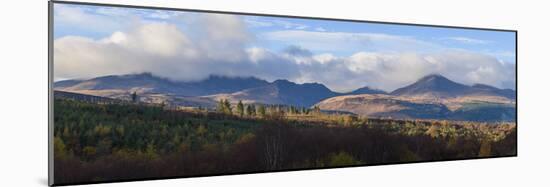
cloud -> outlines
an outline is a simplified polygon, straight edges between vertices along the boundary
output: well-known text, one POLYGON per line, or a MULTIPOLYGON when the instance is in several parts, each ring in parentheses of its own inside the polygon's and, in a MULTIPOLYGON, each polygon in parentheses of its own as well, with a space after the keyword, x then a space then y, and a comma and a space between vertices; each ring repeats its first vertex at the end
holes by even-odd
POLYGON ((272 20, 271 22, 275 23, 276 25, 281 26, 287 29, 295 29, 302 30, 307 28, 310 26, 303 24, 297 23, 289 21, 279 20, 272 20))
POLYGON ((492 43, 492 41, 476 39, 472 38, 464 37, 447 37, 442 39, 447 40, 463 43, 466 44, 487 44, 492 43))
MULTIPOLYGON (((97 15, 101 15, 110 16, 115 17, 113 16, 120 17, 125 17, 131 15, 135 11, 131 11, 134 9, 129 9, 114 7, 93 7, 95 8, 89 7, 88 9, 84 8, 81 6, 72 6, 72 9, 81 9, 81 11, 85 11, 87 10, 96 14, 97 15)), ((63 6, 68 6, 66 5, 60 5, 63 6)))
POLYGON ((314 51, 337 51, 341 52, 376 51, 420 51, 437 50, 441 48, 441 47, 435 44, 419 40, 406 36, 393 35, 377 33, 363 33, 341 32, 324 32, 314 31, 292 30, 284 30, 282 31, 277 31, 262 33, 260 37, 266 40, 274 42, 292 43, 314 51))
POLYGON ((146 14, 146 17, 154 19, 161 19, 165 20, 174 18, 186 13, 175 11, 171 11, 159 10, 155 10, 146 14))
MULTIPOLYGON (((188 39, 183 35, 174 30, 173 26, 162 24, 149 24, 137 28, 129 32, 115 32, 110 36, 102 39, 96 40, 90 38, 74 36, 63 37, 54 41, 54 68, 56 77, 73 78, 88 78, 105 75, 135 73, 148 71, 152 71, 163 75, 171 73, 175 73, 172 68, 177 67, 176 60, 181 60, 197 58, 194 49, 188 39)), ((186 73, 185 69, 182 69, 180 73, 186 73)))
POLYGON ((294 45, 290 45, 292 46, 289 46, 283 50, 283 53, 296 57, 309 57, 313 55, 312 52, 306 49, 299 46, 294 45))
POLYGON ((175 22, 181 21, 176 19, 178 19, 184 16, 193 16, 193 13, 188 12, 160 10, 140 9, 113 7, 111 7, 80 5, 54 4, 54 22, 56 29, 56 33, 62 33, 61 36, 70 35, 76 33, 84 34, 95 38, 104 37, 116 31, 126 30, 146 22, 166 21, 175 22))
POLYGON ((321 27, 318 27, 314 29, 317 31, 323 32, 327 31, 325 28, 321 27))
POLYGON ((198 21, 194 24, 189 26, 203 33, 197 36, 195 41, 203 51, 208 51, 207 56, 216 60, 220 60, 239 61, 246 57, 244 49, 247 44, 254 41, 255 37, 246 29, 246 25, 237 16, 218 14, 210 14, 206 16, 200 16, 198 21))
POLYGON ((251 27, 280 27, 286 29, 291 29, 302 30, 310 28, 310 26, 305 24, 299 23, 294 22, 281 19, 268 18, 264 18, 252 16, 248 17, 247 17, 243 20, 251 27))
POLYGON ((244 20, 247 25, 251 27, 269 27, 274 26, 274 24, 270 22, 264 21, 257 19, 254 17, 248 17, 244 19, 244 20))
POLYGON ((118 32, 113 33, 110 37, 100 41, 110 44, 116 44, 120 46, 136 52, 145 53, 162 57, 167 57, 183 55, 194 55, 197 51, 193 47, 189 38, 181 32, 178 29, 175 25, 163 23, 152 23, 148 24, 145 24, 132 30, 128 33, 118 32))
POLYGON ((160 22, 150 23, 143 23, 125 31, 117 31, 107 37, 99 39, 77 36, 67 36, 59 38, 54 41, 54 68, 56 77, 71 78, 88 78, 106 75, 148 72, 176 80, 200 80, 212 74, 235 76, 255 76, 271 80, 282 78, 293 78, 299 75, 297 65, 288 58, 265 49, 245 47, 253 41, 253 36, 245 31, 244 24, 236 17, 211 14, 199 17, 201 25, 187 25, 188 29, 196 35, 191 37, 173 24, 160 22))
POLYGON ((352 90, 363 86, 367 86, 381 89, 389 91, 405 86, 414 82, 424 76, 435 73, 442 74, 450 79, 461 83, 470 85, 478 83, 492 85, 503 88, 513 88, 515 85, 515 67, 511 64, 507 63, 503 63, 492 57, 486 55, 464 51, 453 50, 444 52, 429 54, 407 53, 391 53, 359 52, 347 57, 339 57, 329 54, 314 55, 307 59, 302 56, 294 60, 299 64, 300 74, 294 81, 301 82, 320 82, 325 84, 329 87, 334 90, 343 92, 352 90), (299 63, 299 61, 305 62, 309 63, 299 63))
POLYGON ((55 4, 54 11, 54 20, 55 28, 59 30, 57 31, 66 29, 75 32, 100 34, 104 35, 112 33, 113 31, 126 29, 135 23, 139 18, 138 16, 128 13, 125 9, 115 8, 96 8, 84 6, 75 6, 71 5, 55 4))
MULTIPOLYGON (((502 62, 491 56, 464 50, 449 49, 410 37, 384 34, 369 33, 320 32, 297 30, 274 31, 257 36, 247 30, 248 26, 246 21, 237 16, 217 14, 192 14, 193 20, 181 20, 183 24, 176 24, 163 21, 146 21, 138 20, 129 26, 110 33, 106 37, 96 38, 77 36, 66 36, 54 40, 54 62, 55 78, 89 78, 106 75, 151 72, 157 75, 176 80, 201 80, 213 74, 232 76, 253 76, 271 81, 278 79, 286 79, 300 83, 313 82, 323 83, 332 90, 344 92, 366 86, 382 89, 388 91, 410 84, 427 74, 438 73, 458 82, 466 84, 482 83, 504 88, 515 88, 515 64, 502 62), (257 37, 265 37, 289 45, 279 52, 254 45, 257 37), (338 50, 351 51, 349 55, 340 55, 333 52, 338 50)), ((90 15, 79 15, 85 18, 90 15)), ((75 15, 71 14, 59 13, 65 15, 75 15)))

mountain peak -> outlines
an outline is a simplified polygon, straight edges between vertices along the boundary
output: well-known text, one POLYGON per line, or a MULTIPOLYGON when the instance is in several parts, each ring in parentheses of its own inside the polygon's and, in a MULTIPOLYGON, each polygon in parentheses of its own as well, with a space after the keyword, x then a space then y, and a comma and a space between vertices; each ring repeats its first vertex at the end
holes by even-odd
POLYGON ((446 78, 442 75, 437 73, 431 73, 433 74, 429 74, 423 77, 424 78, 446 78))
POLYGON ((91 81, 110 81, 117 80, 122 81, 120 80, 137 79, 146 79, 159 78, 149 72, 145 72, 141 73, 137 73, 120 75, 109 75, 97 77, 88 80, 91 81))
POLYGON ((348 93, 349 94, 353 95, 364 94, 386 94, 386 92, 382 90, 371 88, 369 86, 365 86, 360 88, 359 88, 348 93))
POLYGON ((277 84, 288 84, 286 85, 291 84, 296 84, 285 79, 278 79, 276 80, 272 83, 277 84))
POLYGON ((129 74, 126 76, 130 76, 145 77, 153 77, 153 74, 150 72, 143 72, 141 73, 129 74))
POLYGON ((451 97, 467 93, 470 87, 450 80, 443 76, 439 74, 431 74, 426 76, 425 76, 420 79, 414 83, 410 85, 396 90, 391 93, 393 95, 420 95, 429 94, 440 97, 451 97))
POLYGON ((324 85, 316 82, 310 83, 297 83, 284 79, 277 79, 279 80, 275 80, 272 84, 275 85, 281 89, 310 89, 326 92, 324 91, 333 92, 324 85))
POLYGON ((129 74, 117 76, 114 77, 128 79, 144 80, 161 79, 166 79, 155 75, 152 74, 154 73, 148 72, 143 72, 141 73, 129 74))
POLYGON ((207 79, 206 77, 206 80, 254 80, 258 79, 258 78, 250 76, 234 76, 216 75, 209 75, 207 79))
POLYGON ((417 82, 430 82, 437 83, 450 82, 454 82, 452 81, 440 74, 429 74, 419 79, 417 82))

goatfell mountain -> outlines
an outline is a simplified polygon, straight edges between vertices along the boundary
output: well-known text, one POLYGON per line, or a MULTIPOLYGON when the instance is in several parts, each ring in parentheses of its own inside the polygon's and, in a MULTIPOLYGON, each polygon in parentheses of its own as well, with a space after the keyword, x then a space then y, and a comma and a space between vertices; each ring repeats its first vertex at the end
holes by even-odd
POLYGON ((436 74, 432 74, 424 77, 420 79, 411 85, 400 88, 390 93, 392 95, 405 96, 403 95, 409 96, 429 94, 435 97, 454 97, 466 94, 468 91, 469 87, 452 81, 440 75, 436 74))
POLYGON ((386 117, 406 119, 446 119, 476 121, 510 121, 515 120, 515 91, 508 89, 500 89, 486 85, 477 84, 472 86, 465 85, 449 80, 443 76, 434 74, 426 76, 411 84, 402 88, 397 89, 389 94, 371 94, 349 95, 339 96, 326 99, 315 105, 324 110, 333 110, 351 112, 360 115, 374 117, 386 117))
POLYGON ((508 89, 499 89, 488 85, 476 84, 472 86, 469 86, 454 82, 448 79, 441 75, 437 74, 431 74, 420 79, 411 85, 400 88, 390 93, 391 95, 400 96, 425 96, 439 98, 444 98, 459 97, 469 95, 485 95, 500 96, 505 97, 511 99, 515 99, 515 91, 508 89))

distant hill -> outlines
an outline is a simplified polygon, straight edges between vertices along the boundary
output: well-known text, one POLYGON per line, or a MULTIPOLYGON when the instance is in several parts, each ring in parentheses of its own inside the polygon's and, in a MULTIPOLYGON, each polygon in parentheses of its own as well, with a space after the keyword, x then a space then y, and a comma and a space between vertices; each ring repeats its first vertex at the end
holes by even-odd
POLYGON ((476 84, 472 86, 465 85, 452 81, 441 75, 433 74, 424 77, 415 82, 410 85, 400 88, 388 94, 380 93, 338 96, 326 99, 316 104, 321 110, 343 111, 352 112, 361 116, 380 117, 386 117, 410 119, 446 119, 476 121, 511 121, 515 120, 515 91, 510 89, 499 89, 488 85, 476 84))
POLYGON ((126 103, 131 102, 126 100, 111 99, 113 98, 104 97, 89 95, 75 93, 60 91, 54 91, 54 98, 57 99, 67 99, 83 101, 98 103, 126 103))
POLYGON ((396 90, 390 93, 391 95, 404 96, 412 96, 428 94, 435 97, 454 97, 468 93, 469 87, 452 81, 440 75, 434 74, 423 77, 412 84, 396 90))
POLYGON ((230 94, 222 94, 207 96, 215 100, 224 99, 228 99, 233 102, 237 102, 240 100, 247 103, 281 104, 298 106, 309 107, 324 99, 338 95, 339 93, 333 92, 322 84, 314 83, 297 84, 286 80, 276 80, 268 85, 244 90, 230 94))
POLYGON ((72 80, 62 81, 54 83, 54 89, 76 92, 97 93, 104 93, 99 96, 110 96, 108 90, 119 93, 121 92, 126 93, 134 92, 143 93, 157 93, 180 94, 198 94, 197 91, 188 85, 183 85, 167 79, 155 76, 150 73, 142 73, 140 74, 114 75, 98 77, 86 80, 72 80))
POLYGON ((196 95, 207 95, 223 93, 231 93, 239 91, 246 89, 267 86, 270 82, 253 77, 233 77, 221 76, 211 75, 207 79, 199 81, 182 83, 183 85, 187 84, 197 89, 201 90, 200 94, 196 95))
POLYGON ((54 83, 54 87, 57 88, 66 88, 71 87, 82 82, 82 80, 64 80, 62 81, 58 81, 54 83))
POLYGON ((422 103, 414 102, 398 98, 393 96, 380 94, 363 94, 361 95, 348 95, 335 97, 324 100, 317 104, 322 110, 343 111, 351 112, 362 116, 377 117, 388 117, 406 119, 412 118, 425 119, 436 119, 443 118, 449 114, 450 110, 442 104, 436 103, 422 103))
POLYGON ((505 97, 509 99, 514 99, 516 98, 514 90, 506 89, 499 89, 488 85, 476 84, 472 86, 469 86, 454 82, 441 75, 435 74, 431 74, 420 79, 414 83, 410 85, 397 89, 389 94, 399 96, 415 96, 428 97, 443 98, 458 97, 470 95, 485 96, 498 96, 505 97))
POLYGON ((346 93, 345 95, 350 95, 367 94, 388 94, 385 91, 377 89, 373 89, 367 86, 363 87, 362 87, 351 92, 346 93))
POLYGON ((119 93, 126 93, 137 92, 141 94, 154 93, 159 93, 182 96, 197 96, 224 93, 231 93, 245 89, 267 85, 269 82, 251 77, 235 77, 211 76, 206 79, 198 81, 188 82, 175 81, 155 76, 150 73, 143 73, 139 74, 115 75, 98 77, 86 80, 67 80, 54 83, 54 89, 78 92, 94 93, 105 96, 113 95, 108 91, 119 93))
POLYGON ((472 102, 470 103, 466 103, 460 108, 453 112, 448 118, 457 120, 466 119, 473 121, 514 121, 516 117, 516 109, 514 105, 508 104, 497 103, 483 102, 472 102))
POLYGON ((250 103, 281 104, 309 107, 325 98, 336 96, 338 93, 332 91, 323 85, 318 83, 312 83, 298 84, 285 80, 277 80, 271 83, 254 77, 242 77, 210 76, 205 80, 187 82, 175 81, 159 77, 149 73, 142 73, 140 74, 116 75, 98 77, 86 80, 67 80, 54 83, 54 88, 58 90, 121 99, 128 99, 129 95, 134 92, 138 93, 143 101, 152 102, 170 102, 174 104, 190 104, 196 106, 203 104, 206 106, 211 106, 218 100, 222 98, 227 98, 234 102, 238 102, 238 100, 244 100, 250 103))
POLYGON ((475 84, 471 87, 475 90, 474 94, 475 93, 482 95, 496 95, 505 97, 511 99, 515 100, 516 98, 516 94, 515 90, 509 89, 501 89, 493 87, 488 85, 480 84, 475 84))

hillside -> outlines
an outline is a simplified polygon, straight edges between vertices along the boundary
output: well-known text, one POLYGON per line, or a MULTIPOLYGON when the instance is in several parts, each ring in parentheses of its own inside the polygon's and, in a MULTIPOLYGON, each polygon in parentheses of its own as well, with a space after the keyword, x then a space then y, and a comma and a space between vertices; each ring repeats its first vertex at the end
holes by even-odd
POLYGON ((160 93, 169 95, 188 96, 197 96, 224 93, 231 93, 245 89, 267 85, 269 82, 251 77, 236 77, 210 76, 203 80, 183 82, 185 81, 176 81, 156 76, 150 73, 142 73, 140 74, 114 75, 98 77, 86 80, 67 80, 54 83, 54 88, 60 90, 79 92, 85 92, 108 95, 108 92, 124 92, 128 93, 132 92, 145 93, 160 93))
POLYGON ((374 89, 367 86, 366 86, 359 88, 351 92, 344 94, 346 95, 350 95, 367 94, 388 94, 385 91, 377 89, 374 89))
POLYGON ((131 94, 135 92, 138 94, 143 102, 168 103, 176 105, 212 107, 217 100, 224 98, 236 103, 239 100, 249 103, 278 104, 291 105, 309 107, 325 98, 336 96, 338 93, 332 91, 323 85, 318 83, 310 83, 298 84, 285 80, 278 80, 271 82, 252 77, 238 77, 210 76, 206 79, 198 81, 187 82, 175 81, 155 76, 149 73, 143 73, 139 74, 117 75, 99 77, 86 80, 67 80, 54 83, 54 88, 57 90, 91 95, 121 99, 128 99, 131 94))
POLYGON ((397 89, 389 94, 365 94, 338 96, 324 100, 316 104, 320 109, 325 110, 352 112, 358 115, 373 117, 387 117, 405 119, 446 119, 476 121, 511 121, 515 120, 515 91, 508 89, 500 89, 486 85, 477 84, 472 86, 469 86, 454 82, 440 75, 428 75, 409 85, 402 88, 397 89))
POLYGON ((452 81, 441 75, 436 74, 432 74, 422 78, 415 82, 409 85, 395 90, 389 94, 397 96, 420 97, 443 98, 451 98, 476 95, 474 96, 498 96, 507 98, 512 100, 516 98, 514 90, 508 89, 500 89, 490 86, 481 84, 477 84, 470 86, 462 84, 452 81))
POLYGON ((205 96, 214 100, 227 99, 233 102, 237 102, 241 100, 245 103, 281 104, 305 107, 309 107, 322 100, 323 99, 338 95, 338 93, 333 92, 323 85, 322 84, 314 83, 297 84, 286 80, 277 80, 268 85, 261 87, 248 89, 230 94, 222 94, 207 96, 205 96))

